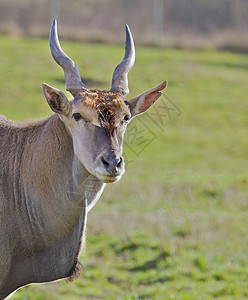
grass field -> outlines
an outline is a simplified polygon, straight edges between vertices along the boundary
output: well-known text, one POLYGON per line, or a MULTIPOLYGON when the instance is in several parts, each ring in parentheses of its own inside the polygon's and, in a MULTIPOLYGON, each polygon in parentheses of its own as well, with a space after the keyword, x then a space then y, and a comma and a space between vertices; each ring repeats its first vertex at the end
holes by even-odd
MULTIPOLYGON (((121 182, 108 186, 98 204, 88 216, 87 251, 81 260, 84 266, 81 277, 73 283, 61 282, 43 285, 34 285, 21 289, 12 298, 17 300, 46 299, 193 299, 248 299, 248 188, 248 141, 247 137, 248 125, 248 83, 248 56, 221 52, 169 50, 137 47, 136 64, 129 76, 130 98, 154 86, 167 79, 169 83, 166 92, 153 109, 141 118, 133 120, 127 133, 125 151, 127 170, 121 182)), ((50 111, 42 92, 41 83, 45 82, 64 91, 63 72, 51 58, 47 40, 41 40, 0 36, 0 113, 16 120, 32 119, 48 115, 50 111)), ((75 61, 88 87, 109 88, 113 70, 123 55, 123 47, 63 42, 62 46, 75 61)))

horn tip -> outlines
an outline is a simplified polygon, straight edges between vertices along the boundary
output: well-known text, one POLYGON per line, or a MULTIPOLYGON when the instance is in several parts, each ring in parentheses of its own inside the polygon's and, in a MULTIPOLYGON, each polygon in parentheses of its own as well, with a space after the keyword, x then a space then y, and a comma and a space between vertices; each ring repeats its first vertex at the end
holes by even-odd
POLYGON ((125 24, 125 26, 126 32, 130 34, 131 32, 129 27, 128 24, 125 24))
POLYGON ((128 25, 127 24, 125 25, 126 31, 126 43, 130 43, 131 41, 131 45, 133 49, 134 47, 134 43, 131 31, 128 25))
POLYGON ((54 19, 52 23, 52 28, 57 28, 57 19, 54 19))

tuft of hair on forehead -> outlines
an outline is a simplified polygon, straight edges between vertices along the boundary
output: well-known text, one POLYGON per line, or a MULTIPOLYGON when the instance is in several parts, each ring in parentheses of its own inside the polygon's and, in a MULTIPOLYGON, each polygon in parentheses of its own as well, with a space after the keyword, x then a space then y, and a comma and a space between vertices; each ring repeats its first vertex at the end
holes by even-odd
POLYGON ((114 110, 120 108, 120 109, 125 107, 125 103, 120 93, 115 93, 108 90, 104 90, 92 89, 85 92, 83 94, 83 99, 84 105, 91 109, 100 110, 102 109, 100 108, 106 108, 106 106, 110 109, 114 110))
POLYGON ((81 94, 80 97, 83 102, 83 105, 89 109, 93 109, 98 113, 99 117, 99 121, 103 127, 105 127, 110 134, 113 134, 114 130, 115 119, 117 111, 122 109, 126 107, 125 100, 121 97, 123 97, 121 93, 116 92, 112 92, 108 90, 91 89, 81 94))

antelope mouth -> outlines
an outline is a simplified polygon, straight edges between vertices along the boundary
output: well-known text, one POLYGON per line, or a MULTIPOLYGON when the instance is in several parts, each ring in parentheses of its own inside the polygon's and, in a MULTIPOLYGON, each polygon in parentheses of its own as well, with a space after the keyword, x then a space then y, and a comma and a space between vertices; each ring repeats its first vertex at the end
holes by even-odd
POLYGON ((118 174, 114 175, 110 174, 103 174, 96 171, 95 170, 96 177, 102 181, 102 182, 107 183, 112 183, 116 182, 120 180, 122 176, 122 174, 118 174))

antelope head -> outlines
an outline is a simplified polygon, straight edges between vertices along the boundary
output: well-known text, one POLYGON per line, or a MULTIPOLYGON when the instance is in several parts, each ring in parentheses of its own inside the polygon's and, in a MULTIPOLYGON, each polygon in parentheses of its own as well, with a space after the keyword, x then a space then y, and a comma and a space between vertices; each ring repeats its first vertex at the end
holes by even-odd
POLYGON ((120 179, 124 172, 124 161, 122 155, 124 134, 128 124, 132 118, 147 111, 161 95, 161 91, 166 87, 167 83, 166 81, 154 88, 143 93, 127 102, 126 97, 129 92, 127 76, 135 61, 135 49, 133 39, 129 28, 126 24, 126 45, 124 58, 114 70, 112 81, 112 86, 110 90, 87 89, 82 82, 78 69, 74 62, 63 51, 60 46, 57 33, 57 23, 55 19, 51 27, 50 39, 50 47, 52 55, 56 62, 63 68, 67 90, 73 95, 74 99, 69 101, 63 92, 46 84, 42 84, 45 96, 52 110, 59 115, 72 137, 74 150, 75 154, 87 171, 102 181, 107 183, 114 182, 120 179))

